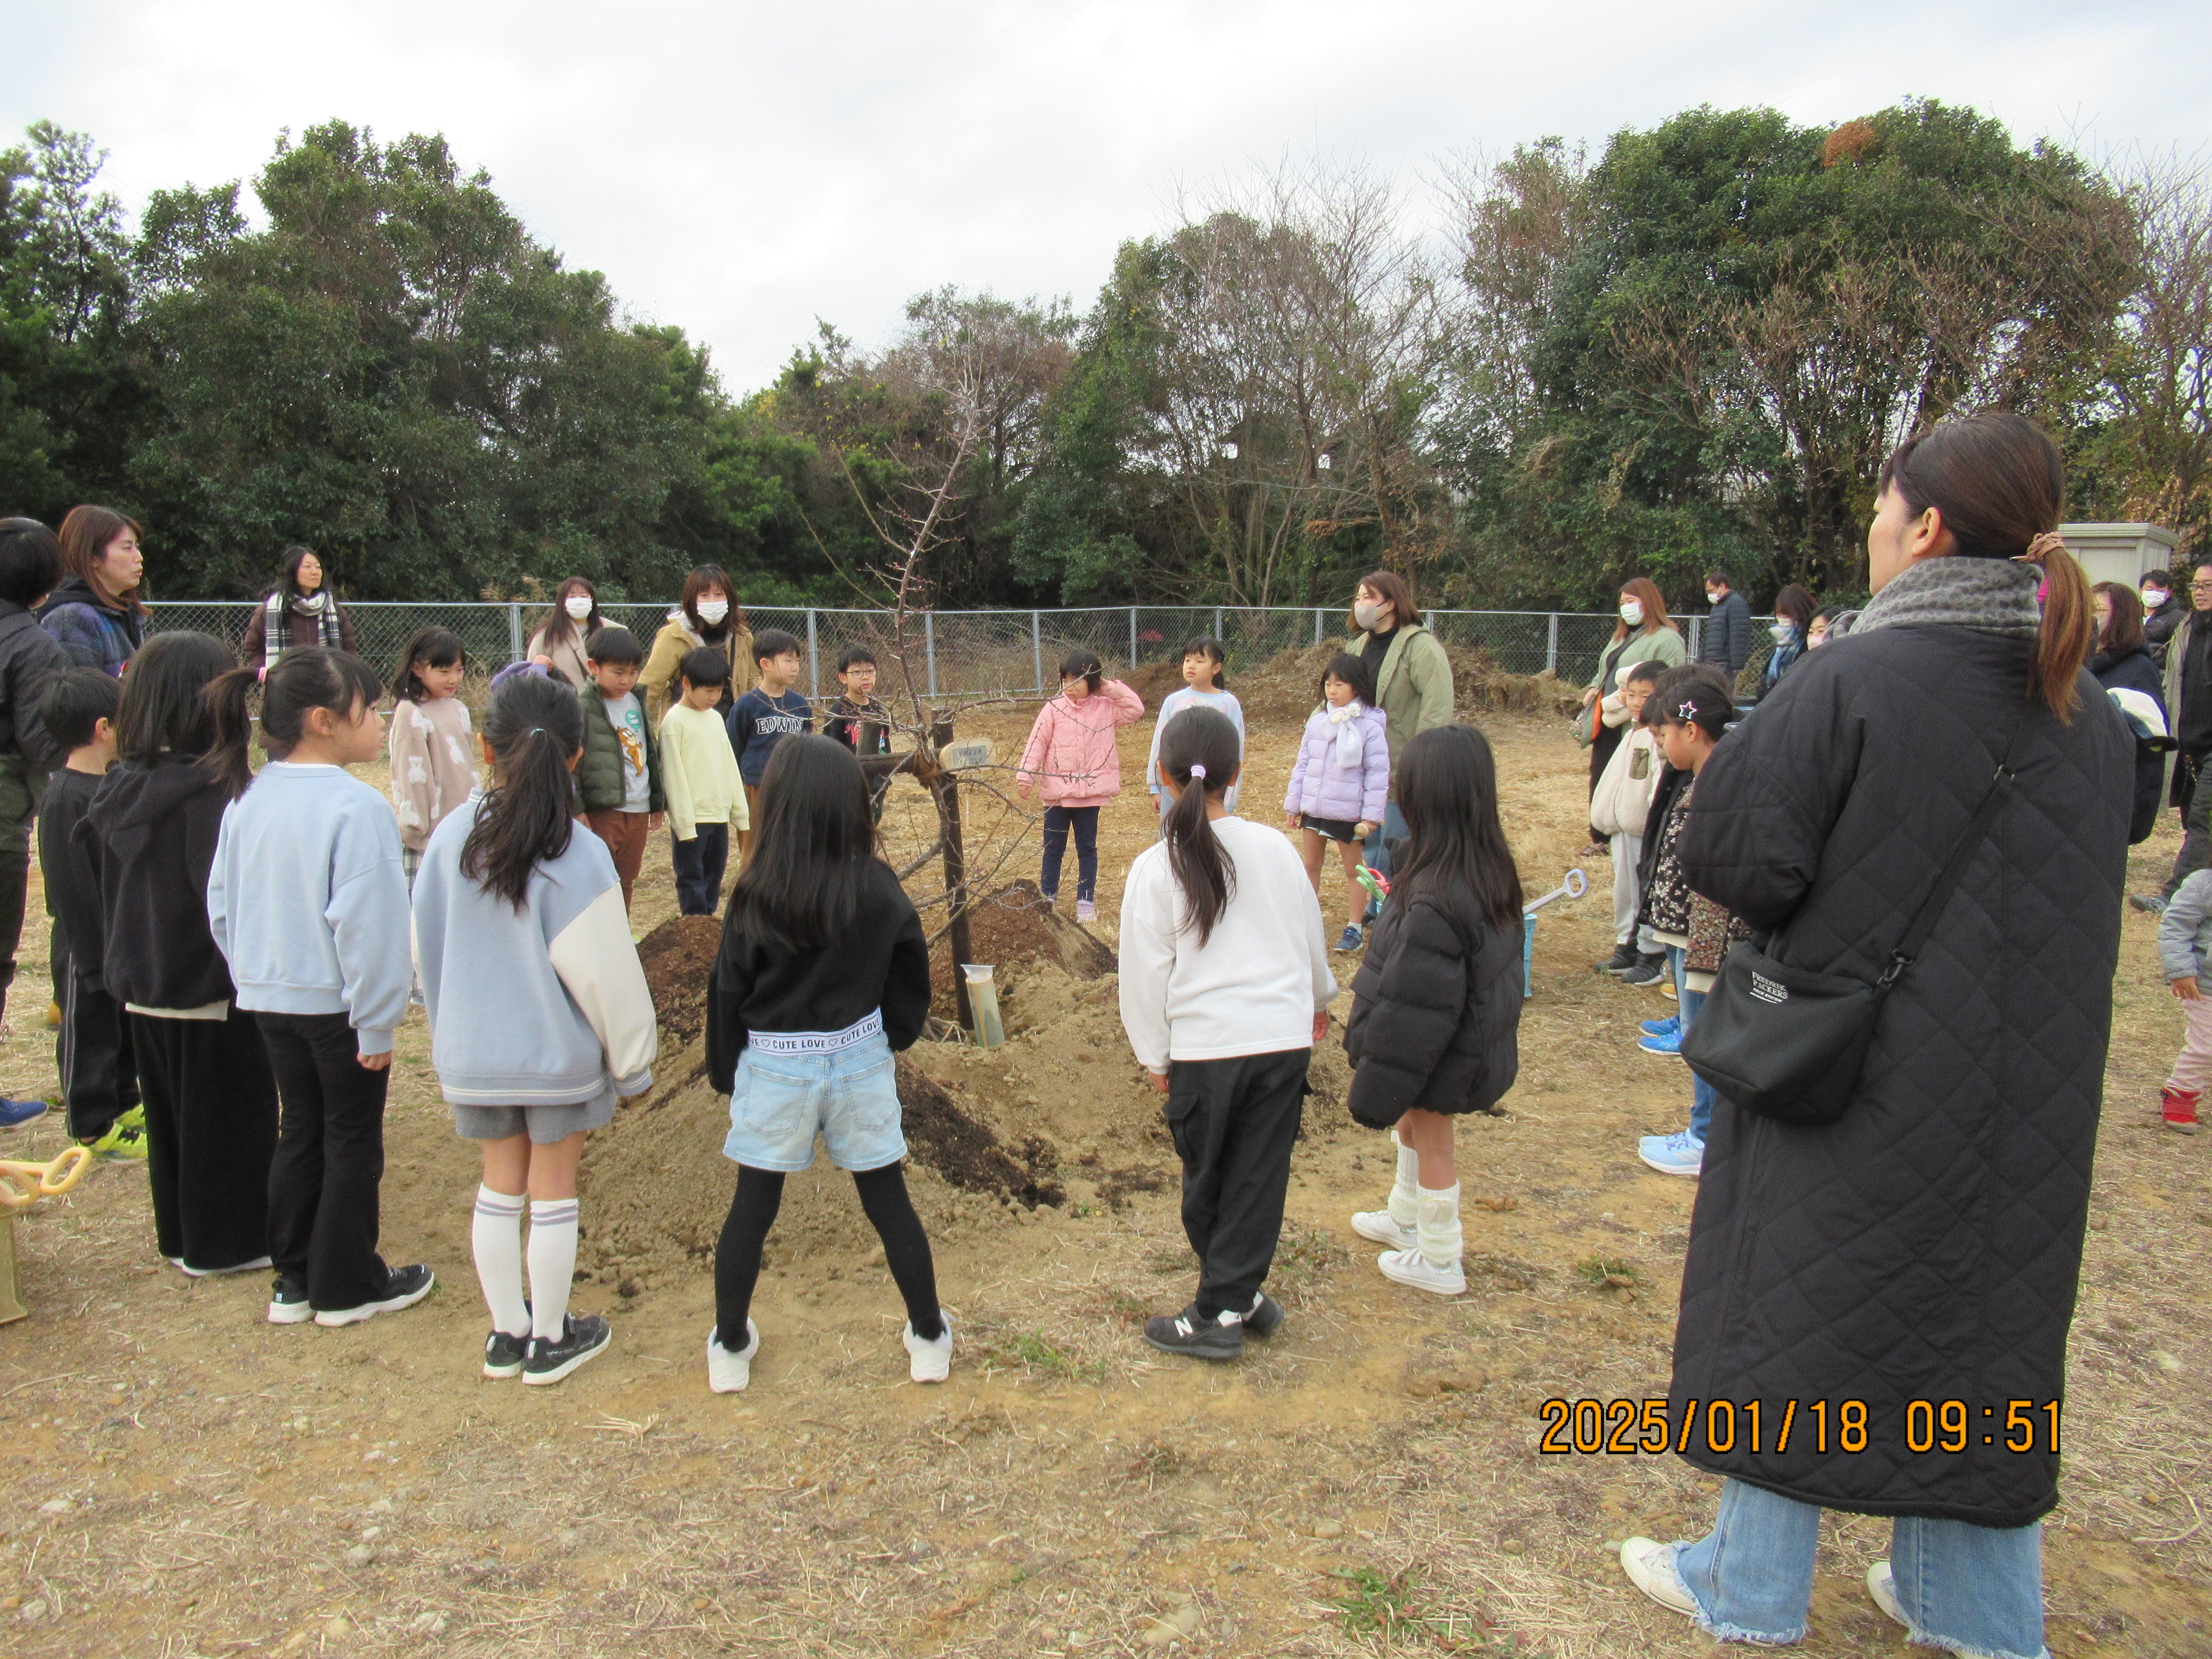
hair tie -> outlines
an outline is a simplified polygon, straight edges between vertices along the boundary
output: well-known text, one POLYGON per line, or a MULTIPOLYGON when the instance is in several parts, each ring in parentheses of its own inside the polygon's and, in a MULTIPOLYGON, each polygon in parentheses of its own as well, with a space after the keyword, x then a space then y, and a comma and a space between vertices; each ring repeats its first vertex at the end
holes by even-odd
POLYGON ((541 726, 533 726, 528 730, 526 735, 545 735, 545 729, 541 726))
POLYGON ((1192 780, 1201 781, 1207 776, 1206 768, 1201 763, 1194 763, 1188 769, 1188 775, 1192 780))
POLYGON ((2040 563, 2053 551, 2069 551, 2062 537, 2057 532, 2045 532, 2033 538, 2021 555, 2016 556, 2018 561, 2040 563))

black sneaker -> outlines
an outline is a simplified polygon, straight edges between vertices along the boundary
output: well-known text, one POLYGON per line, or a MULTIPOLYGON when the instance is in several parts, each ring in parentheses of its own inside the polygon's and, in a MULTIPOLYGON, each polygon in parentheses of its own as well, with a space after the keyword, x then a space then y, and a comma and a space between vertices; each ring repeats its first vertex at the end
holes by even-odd
POLYGON ((1262 1339, 1270 1338, 1279 1328, 1285 1316, 1282 1308, 1263 1291, 1256 1293, 1253 1307, 1243 1317, 1243 1327, 1249 1334, 1262 1339))
POLYGON ((434 1273, 428 1265, 417 1264, 390 1270, 383 1297, 349 1309, 320 1310, 314 1314, 315 1323, 326 1328, 342 1327, 369 1319, 381 1313, 403 1310, 421 1302, 435 1285, 434 1273))
POLYGON ((2162 915, 2169 901, 2160 893, 2130 894, 2128 903, 2139 911, 2154 915, 2162 915))
POLYGON ((532 1337, 528 1345, 523 1366, 522 1381, 528 1385, 545 1385, 557 1382, 603 1351, 611 1340, 611 1329, 606 1321, 599 1316, 571 1315, 566 1316, 562 1335, 556 1340, 532 1337))
POLYGON ((1640 957, 1636 966, 1622 972, 1618 976, 1619 982, 1628 985, 1648 986, 1659 982, 1664 977, 1665 958, 1662 953, 1640 957))
POLYGON ((527 1335, 513 1335, 494 1329, 487 1338, 482 1373, 486 1378, 504 1379, 514 1377, 523 1371, 531 1338, 527 1335))
POLYGON ((1214 1319, 1202 1319, 1194 1304, 1177 1316, 1156 1316, 1146 1321, 1145 1337, 1155 1348, 1212 1360, 1231 1360, 1241 1355, 1243 1340, 1243 1322, 1237 1315, 1225 1311, 1214 1319))
POLYGON ((279 1273, 275 1279, 266 1316, 269 1323, 282 1325, 306 1322, 314 1317, 314 1311, 309 1304, 307 1287, 305 1279, 279 1273))
POLYGON ((1638 965, 1643 959, 1632 944, 1623 944, 1617 946, 1613 953, 1606 960, 1594 965, 1594 970, 1601 974, 1614 975, 1620 974, 1638 965))

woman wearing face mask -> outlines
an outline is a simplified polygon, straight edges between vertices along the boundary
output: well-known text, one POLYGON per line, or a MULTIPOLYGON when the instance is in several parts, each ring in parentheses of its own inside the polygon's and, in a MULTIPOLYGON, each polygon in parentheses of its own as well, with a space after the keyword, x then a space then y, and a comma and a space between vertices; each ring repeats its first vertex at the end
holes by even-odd
MULTIPOLYGON (((1583 703, 1589 707, 1618 690, 1620 673, 1638 662, 1654 661, 1670 667, 1682 665, 1687 659, 1686 645, 1679 629, 1668 618, 1663 598, 1654 582, 1640 575, 1625 582, 1619 592, 1619 623, 1600 659, 1596 673, 1583 692, 1583 703)), ((1589 793, 1592 796, 1624 734, 1622 727, 1610 727, 1593 716, 1589 793)), ((1593 827, 1583 856, 1595 857, 1608 851, 1610 839, 1593 827)))
POLYGON ((566 579, 556 591, 554 607, 530 638, 526 656, 547 668, 553 675, 580 691, 590 679, 587 663, 589 641, 606 625, 599 610, 593 585, 580 575, 566 579))
POLYGON ((286 650, 298 646, 355 651, 354 631, 334 592, 326 587, 325 567, 314 550, 295 545, 283 554, 283 580, 265 595, 249 625, 241 654, 245 665, 266 670, 286 650))
POLYGON ((693 649, 709 648, 723 653, 731 663, 731 679, 722 690, 717 708, 726 713, 736 699, 758 682, 758 669, 752 659, 752 637, 730 580, 720 567, 708 565, 696 568, 685 580, 678 605, 668 612, 666 621, 656 636, 639 682, 655 726, 678 694, 676 684, 684 656, 693 649))
POLYGON ((1782 588, 1774 600, 1776 620, 1770 630, 1775 646, 1761 672, 1759 699, 1771 695, 1778 681, 1801 659, 1808 647, 1808 635, 1818 609, 1810 594, 1802 587, 1793 583, 1782 588))
MULTIPOLYGON (((1393 783, 1382 820, 1364 839, 1363 859, 1368 866, 1386 874, 1390 871, 1391 843, 1407 837, 1407 825, 1395 800, 1395 779, 1397 757, 1417 734, 1452 722, 1455 690, 1452 668, 1443 647, 1422 623, 1407 582, 1395 573, 1378 570, 1361 579, 1352 611, 1356 635, 1346 648, 1365 663, 1375 686, 1375 704, 1385 715, 1393 783)), ((1376 910, 1371 903, 1367 916, 1372 922, 1376 910)))

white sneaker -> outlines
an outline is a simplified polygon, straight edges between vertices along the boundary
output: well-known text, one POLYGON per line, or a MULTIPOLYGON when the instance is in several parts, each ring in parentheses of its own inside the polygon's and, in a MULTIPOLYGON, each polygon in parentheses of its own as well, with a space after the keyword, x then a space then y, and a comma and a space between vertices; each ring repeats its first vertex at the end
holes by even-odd
POLYGON ((1895 1622, 1910 1629, 1911 1622, 1896 1595, 1893 1568, 1890 1560, 1884 1559, 1875 1563, 1867 1570, 1866 1581, 1870 1596, 1880 1608, 1895 1622))
POLYGON ((1444 1296, 1457 1296, 1467 1291, 1464 1272, 1455 1261, 1448 1270, 1437 1269, 1417 1246, 1385 1253, 1377 1258, 1377 1266, 1385 1276, 1398 1283, 1444 1296))
POLYGON ((1680 1578, 1674 1562, 1675 1547, 1639 1536, 1628 1539, 1620 1546, 1620 1563, 1631 1582, 1653 1601, 1672 1610, 1695 1618, 1698 1610, 1680 1578))
POLYGON ((749 1317, 746 1322, 746 1341, 742 1350, 733 1352, 721 1346, 718 1328, 710 1333, 707 1346, 707 1365, 710 1391, 720 1394, 742 1392, 749 1385, 750 1364, 759 1349, 759 1337, 756 1323, 749 1317))
POLYGON ((939 1339, 921 1340, 915 1336, 910 1322, 902 1328, 902 1341, 910 1357, 909 1379, 917 1383, 938 1383, 947 1380, 952 1351, 952 1335, 951 1317, 940 1309, 939 1316, 943 1328, 939 1339))
POLYGON ((268 1269, 273 1267, 272 1258, 264 1255, 222 1268, 198 1268, 186 1265, 181 1258, 169 1258, 187 1277, 198 1278, 217 1277, 268 1269))
POLYGON ((1357 1212, 1351 1217, 1351 1226, 1358 1236, 1398 1250, 1412 1249, 1418 1242, 1415 1229, 1400 1225, 1387 1208, 1380 1211, 1357 1212))
POLYGON ((1663 1136, 1644 1136, 1638 1141, 1638 1158, 1648 1166, 1662 1173, 1695 1178, 1701 1174, 1704 1143, 1693 1137, 1686 1130, 1663 1136))
POLYGON ((1082 924, 1091 924, 1096 921, 1096 906, 1093 901, 1079 899, 1076 912, 1077 921, 1082 924))

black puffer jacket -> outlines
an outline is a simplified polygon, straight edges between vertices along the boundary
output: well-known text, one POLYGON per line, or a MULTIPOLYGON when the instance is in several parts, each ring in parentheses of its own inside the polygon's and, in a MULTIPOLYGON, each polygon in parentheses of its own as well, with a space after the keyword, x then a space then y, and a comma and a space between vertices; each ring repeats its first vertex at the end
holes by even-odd
POLYGON ((163 1009, 193 1009, 234 996, 227 963, 212 939, 205 900, 221 822, 230 795, 216 776, 190 758, 165 756, 152 765, 128 762, 113 767, 102 781, 76 834, 98 838, 93 864, 99 872, 106 926, 99 961, 81 951, 79 968, 98 973, 116 1000, 163 1009))
POLYGON ((1694 1408, 1689 1461, 1804 1502, 1855 1512, 1951 1518, 2007 1528, 2032 1523, 2057 1502, 2047 1403, 2062 1398, 2106 1052, 2121 912, 2133 744, 2121 719, 2086 672, 2071 725, 2021 702, 2032 642, 1962 625, 1914 625, 1856 632, 1809 655, 1752 719, 1725 737, 1703 769, 1679 853, 1692 886, 1746 919, 1768 951, 1794 966, 1875 980, 1989 788, 2016 720, 2016 786, 1920 957, 1883 1006, 1856 1096, 1838 1123, 1788 1127, 1721 1103, 1705 1156, 1684 1275, 1670 1405, 1677 1437, 1694 1408), (1908 1402, 1965 1402, 1965 1444, 1955 1451, 1910 1449, 1908 1402), (1708 1444, 1708 1401, 1737 1402, 1734 1449, 1708 1444), (1865 1407, 1863 1449, 1843 1437, 1851 1401, 1865 1407), (1762 1401, 1764 1444, 1754 1453, 1744 1401, 1762 1401), (1773 1448, 1792 1401, 1796 1419, 1786 1454, 1773 1448), (1818 1449, 1817 1403, 1825 1402, 1827 1450, 1818 1449), (2007 1435, 2033 1437, 2031 1451, 2006 1450, 2007 1435))
POLYGON ((1356 1070, 1346 1104, 1356 1121, 1377 1128, 1395 1124, 1409 1108, 1449 1115, 1492 1110, 1517 1076, 1517 1027, 1522 1004, 1522 929, 1457 920, 1479 914, 1472 901, 1449 908, 1424 895, 1384 905, 1352 987, 1356 998, 1343 1043, 1356 1070))
POLYGON ((29 770, 46 771, 66 757, 46 731, 39 708, 53 678, 71 665, 64 651, 27 609, 11 601, 0 600, 0 756, 18 757, 29 770))
MULTIPOLYGON (((2147 647, 2140 647, 2123 655, 2100 650, 2088 662, 2089 672, 2107 692, 2118 688, 2138 691, 2152 698, 2164 713, 2163 681, 2154 656, 2147 647)), ((2135 779, 2129 834, 2130 846, 2147 839, 2154 828, 2164 785, 2166 751, 2138 742, 2136 746, 2135 779)))

